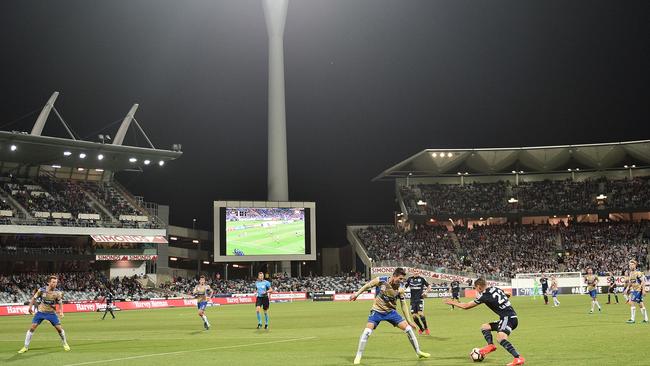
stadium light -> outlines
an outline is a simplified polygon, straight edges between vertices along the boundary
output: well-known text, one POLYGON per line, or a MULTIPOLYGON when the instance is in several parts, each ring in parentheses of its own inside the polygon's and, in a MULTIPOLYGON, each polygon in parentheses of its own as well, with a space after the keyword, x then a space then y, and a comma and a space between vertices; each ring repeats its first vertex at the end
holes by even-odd
POLYGON ((169 257, 169 260, 172 261, 176 261, 179 259, 175 257, 169 257))
POLYGON ((579 171, 580 171, 580 168, 577 168, 574 170, 579 171))
POLYGON ((520 173, 518 174, 524 174, 524 171, 522 170, 518 172, 520 173))
POLYGON ((84 171, 85 169, 81 167, 77 168, 78 171, 84 171))
POLYGON ((437 157, 437 153, 435 152, 433 152, 432 155, 433 158, 436 158, 437 157))
POLYGON ((509 199, 508 202, 509 203, 513 204, 514 203, 518 203, 518 200, 515 198, 513 197, 509 199))
POLYGON ((209 265, 211 263, 208 261, 203 261, 203 264, 209 265))
POLYGON ((162 160, 161 159, 158 163, 158 165, 162 167, 163 165, 164 167, 165 162, 162 160))
POLYGON ((628 169, 628 165, 624 165, 624 168, 627 169, 628 169))
POLYGON ((461 172, 457 172, 457 175, 462 175, 462 173, 461 172))
POLYGON ((428 204, 425 201, 419 200, 417 203, 418 206, 425 206, 428 204))
POLYGON ((152 162, 149 160, 144 160, 144 164, 147 165, 148 165, 152 162))
POLYGON ((104 172, 104 169, 95 169, 96 172, 104 172))
POLYGON ((64 150, 63 155, 67 157, 67 156, 71 156, 72 154, 73 153, 69 151, 65 151, 64 150))
POLYGON ((466 172, 465 171, 464 175, 468 175, 470 173, 466 172))
POLYGON ((87 155, 84 153, 80 153, 79 156, 80 157, 78 158, 85 159, 87 155))
POLYGON ((482 217, 479 218, 480 222, 481 221, 485 219, 482 217))
POLYGON ((514 169, 512 172, 512 174, 516 174, 517 173, 514 169))
POLYGON ((137 162, 137 159, 133 157, 131 158, 129 158, 129 162, 133 163, 137 162))
POLYGON ((57 164, 50 166, 55 169, 60 169, 61 167, 61 165, 55 165, 57 164))
POLYGON ((12 145, 11 144, 10 149, 12 152, 17 150, 17 146, 16 145, 12 145))
POLYGON ((636 164, 635 166, 634 164, 630 167, 635 168, 636 168, 636 164))
POLYGON ((176 241, 177 239, 177 237, 171 236, 169 239, 173 241, 176 241))
POLYGON ((408 175, 411 176, 414 174, 411 172, 410 171, 408 175))
POLYGON ((232 267, 235 268, 239 268, 240 266, 236 264, 233 264, 232 267))
POLYGON ((569 168, 566 170, 570 172, 573 170, 570 168, 569 168))
POLYGON ((601 194, 596 197, 599 200, 603 200, 607 199, 607 196, 601 193, 601 194))
POLYGON ((104 159, 104 155, 103 154, 99 154, 97 157, 98 161, 99 159, 100 161, 104 159))
POLYGON ((199 240, 195 239, 191 241, 195 244, 199 244, 199 240))
POLYGON ((448 154, 447 152, 447 157, 451 158, 453 155, 450 151, 448 154))

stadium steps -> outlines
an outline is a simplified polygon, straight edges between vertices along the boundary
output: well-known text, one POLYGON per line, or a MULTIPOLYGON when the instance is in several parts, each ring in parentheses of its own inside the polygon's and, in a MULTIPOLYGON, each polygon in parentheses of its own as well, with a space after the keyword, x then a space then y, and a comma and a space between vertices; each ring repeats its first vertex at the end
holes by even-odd
POLYGON ((108 186, 107 184, 107 189, 112 189, 130 204, 134 208, 144 214, 149 216, 151 222, 157 225, 165 227, 165 225, 162 220, 155 215, 140 204, 136 198, 123 186, 118 182, 114 180, 108 186))
POLYGON ((22 215, 23 216, 28 219, 32 219, 33 218, 29 211, 25 208, 19 203, 9 194, 4 190, 5 189, 0 188, 0 198, 4 199, 13 208, 17 211, 19 211, 22 215))
POLYGON ((456 250, 457 255, 461 256, 461 245, 460 241, 455 233, 455 232, 452 231, 448 233, 456 250))
POLYGON ((98 198, 94 196, 95 195, 88 191, 84 189, 83 190, 84 192, 91 202, 93 207, 97 210, 101 212, 107 217, 114 223, 118 221, 108 209, 100 202, 98 198))

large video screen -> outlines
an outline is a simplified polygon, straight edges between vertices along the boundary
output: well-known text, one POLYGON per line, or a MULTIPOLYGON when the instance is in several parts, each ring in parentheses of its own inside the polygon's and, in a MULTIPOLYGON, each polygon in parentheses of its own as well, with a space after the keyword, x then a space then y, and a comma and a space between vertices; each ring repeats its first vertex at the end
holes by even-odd
POLYGON ((290 255, 306 255, 306 231, 305 208, 286 208, 282 207, 266 208, 248 208, 244 207, 234 208, 228 207, 226 211, 225 225, 226 233, 226 256, 290 255))

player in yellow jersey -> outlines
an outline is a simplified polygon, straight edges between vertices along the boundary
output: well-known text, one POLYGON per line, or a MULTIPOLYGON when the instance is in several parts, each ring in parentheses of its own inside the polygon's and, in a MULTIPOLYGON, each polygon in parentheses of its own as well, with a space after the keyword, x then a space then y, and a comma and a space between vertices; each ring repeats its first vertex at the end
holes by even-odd
POLYGON ((351 301, 355 301, 359 295, 372 288, 376 289, 374 302, 366 327, 361 335, 356 356, 354 360, 355 365, 360 364, 365 347, 369 337, 376 328, 382 321, 386 321, 404 331, 419 358, 429 358, 430 354, 421 351, 413 328, 416 326, 411 318, 405 298, 405 291, 402 284, 407 274, 403 268, 396 268, 391 277, 387 276, 379 277, 370 281, 354 294, 350 298, 351 301), (400 301, 401 310, 407 320, 403 319, 396 310, 397 301, 400 301))
POLYGON ((597 294, 598 292, 597 287, 599 280, 598 276, 594 274, 593 269, 589 267, 587 269, 587 273, 584 278, 584 281, 587 286, 587 291, 592 300, 591 307, 589 314, 593 314, 594 310, 594 306, 598 306, 598 311, 601 312, 601 307, 597 299, 597 294))
POLYGON ((199 279, 199 283, 194 289, 192 293, 195 296, 197 300, 198 315, 203 321, 205 330, 210 330, 210 324, 206 315, 205 314, 205 310, 207 306, 209 298, 212 294, 212 290, 210 286, 206 284, 206 279, 204 275, 201 275, 199 279))
POLYGON ((629 292, 629 299, 628 301, 631 307, 631 318, 626 322, 631 324, 635 323, 636 308, 636 304, 639 304, 642 314, 644 318, 643 323, 648 323, 648 315, 643 300, 643 296, 645 292, 646 279, 645 274, 637 269, 638 264, 636 260, 629 260, 629 272, 627 288, 629 292))
POLYGON ((49 276, 47 286, 43 288, 38 289, 30 301, 29 305, 29 313, 33 315, 33 306, 36 301, 39 301, 38 310, 32 320, 32 324, 25 337, 24 347, 17 352, 21 354, 28 351, 32 336, 43 320, 49 321, 55 328, 59 334, 65 351, 70 351, 64 330, 62 329, 59 317, 63 317, 63 293, 57 290, 58 280, 57 276, 49 276), (56 307, 58 303, 58 312, 56 307))

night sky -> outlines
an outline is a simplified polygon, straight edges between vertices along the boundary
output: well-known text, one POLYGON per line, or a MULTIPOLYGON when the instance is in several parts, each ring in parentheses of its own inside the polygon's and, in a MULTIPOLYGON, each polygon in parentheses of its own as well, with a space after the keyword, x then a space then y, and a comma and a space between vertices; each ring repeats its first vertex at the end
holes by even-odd
MULTIPOLYGON (((291 0, 289 7, 285 35, 285 67, 290 199, 317 201, 319 246, 343 246, 346 223, 390 222, 394 205, 394 185, 389 182, 371 183, 371 179, 384 169, 425 148, 502 147, 619 141, 650 138, 650 1, 575 1, 291 0)), ((46 1, 0 1, 0 125, 2 130, 29 130, 39 111, 54 90, 61 92, 56 106, 77 133, 94 141, 99 130, 123 117, 134 102, 141 103, 136 117, 158 148, 170 148, 174 142, 183 144, 184 157, 162 168, 152 167, 143 174, 122 174, 119 179, 133 191, 148 200, 171 205, 171 224, 189 226, 195 216, 201 228, 212 229, 212 200, 219 199, 266 200, 267 40, 261 0, 197 1, 162 0, 46 1), (36 110, 35 114, 6 125, 36 110)), ((64 136, 52 114, 45 134, 64 136)), ((125 143, 143 145, 144 139, 131 132, 125 143)), ((105 131, 114 135, 118 124, 114 124, 105 131)))

